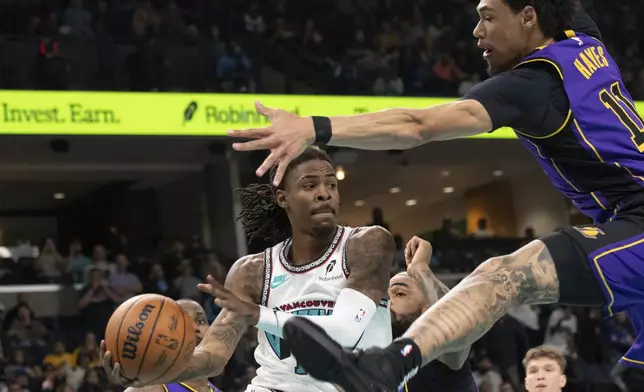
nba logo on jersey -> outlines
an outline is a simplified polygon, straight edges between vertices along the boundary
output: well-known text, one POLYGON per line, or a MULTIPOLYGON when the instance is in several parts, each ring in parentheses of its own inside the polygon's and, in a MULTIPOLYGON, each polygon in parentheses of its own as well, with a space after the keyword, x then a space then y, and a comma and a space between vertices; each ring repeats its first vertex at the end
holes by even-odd
POLYGON ((411 352, 413 349, 412 345, 408 344, 401 350, 401 355, 402 353, 403 357, 407 357, 411 352))
POLYGON ((355 322, 360 323, 365 315, 367 313, 362 309, 360 309, 360 310, 356 315, 354 318, 355 322))

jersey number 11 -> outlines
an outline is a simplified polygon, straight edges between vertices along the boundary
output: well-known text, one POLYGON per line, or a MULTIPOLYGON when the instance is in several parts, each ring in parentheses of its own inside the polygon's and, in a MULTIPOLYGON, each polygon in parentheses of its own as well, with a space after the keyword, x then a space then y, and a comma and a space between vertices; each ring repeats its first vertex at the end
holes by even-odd
POLYGON ((632 101, 623 95, 618 81, 611 85, 610 90, 606 89, 601 90, 599 94, 600 99, 607 109, 610 109, 614 114, 630 132, 632 135, 631 139, 640 153, 644 152, 644 121, 638 113, 636 108, 632 101))

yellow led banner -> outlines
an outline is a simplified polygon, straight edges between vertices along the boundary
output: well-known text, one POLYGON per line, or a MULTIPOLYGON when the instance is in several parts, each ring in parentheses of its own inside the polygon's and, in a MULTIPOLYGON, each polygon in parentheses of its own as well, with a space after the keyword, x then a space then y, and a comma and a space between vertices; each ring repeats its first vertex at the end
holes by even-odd
MULTIPOLYGON (((346 115, 376 111, 393 107, 418 108, 449 102, 454 99, 434 98, 330 96, 216 94, 162 93, 14 91, 0 90, 0 134, 41 135, 49 134, 62 135, 138 135, 161 136, 224 136, 229 129, 242 129, 266 125, 267 121, 254 111, 254 100, 258 99, 268 106, 278 107, 303 115, 346 115)), ((485 138, 505 139, 516 138, 511 129, 500 129, 493 133, 479 136, 485 138)), ((641 111, 643 104, 637 103, 641 111)))

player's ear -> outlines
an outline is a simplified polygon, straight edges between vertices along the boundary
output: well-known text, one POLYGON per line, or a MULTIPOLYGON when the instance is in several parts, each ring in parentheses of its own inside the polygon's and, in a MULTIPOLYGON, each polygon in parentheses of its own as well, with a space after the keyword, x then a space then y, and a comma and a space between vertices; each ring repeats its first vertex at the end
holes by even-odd
POLYGON ((279 189, 276 191, 275 198, 277 203, 281 208, 285 209, 287 206, 287 198, 283 190, 279 189))
POLYGON ((565 374, 563 375, 561 375, 559 384, 560 388, 564 388, 566 386, 567 382, 567 378, 565 374))
POLYGON ((532 27, 536 25, 537 23, 537 15, 535 9, 531 6, 525 6, 521 12, 522 24, 527 27, 532 27))

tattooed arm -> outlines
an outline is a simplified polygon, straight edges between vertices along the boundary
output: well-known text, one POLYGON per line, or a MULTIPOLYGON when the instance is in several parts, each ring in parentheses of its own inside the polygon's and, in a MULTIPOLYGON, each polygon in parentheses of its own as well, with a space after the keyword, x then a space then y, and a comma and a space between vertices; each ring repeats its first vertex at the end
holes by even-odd
MULTIPOLYGON (((243 323, 223 323, 228 311, 224 309, 209 328, 201 343, 196 347, 193 355, 184 371, 172 380, 163 383, 173 383, 212 377, 220 374, 235 350, 242 336, 247 329, 247 325, 243 323)), ((263 254, 256 254, 239 259, 231 268, 226 278, 225 287, 245 301, 255 303, 259 302, 264 270, 263 254)))
POLYGON ((413 339, 423 353, 423 363, 427 363, 446 353, 455 352, 463 349, 481 337, 512 307, 523 304, 546 304, 558 302, 559 294, 559 283, 553 260, 543 241, 535 240, 512 254, 490 259, 480 265, 475 271, 462 281, 413 323, 403 337, 413 339))
MULTIPOLYGON (((429 306, 433 305, 441 298, 449 292, 449 288, 442 283, 434 274, 431 270, 428 264, 422 263, 413 263, 407 269, 407 274, 417 282, 429 306)), ((441 362, 453 370, 461 369, 466 360, 468 359, 471 346, 467 345, 458 351, 444 354, 436 358, 441 362)))

